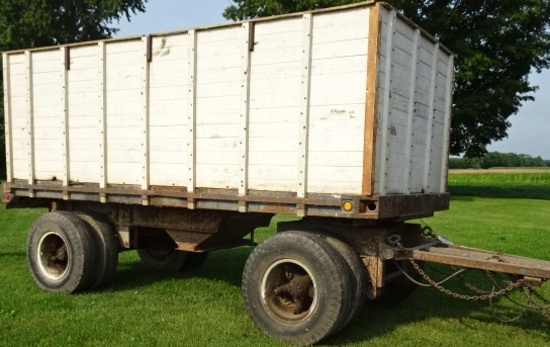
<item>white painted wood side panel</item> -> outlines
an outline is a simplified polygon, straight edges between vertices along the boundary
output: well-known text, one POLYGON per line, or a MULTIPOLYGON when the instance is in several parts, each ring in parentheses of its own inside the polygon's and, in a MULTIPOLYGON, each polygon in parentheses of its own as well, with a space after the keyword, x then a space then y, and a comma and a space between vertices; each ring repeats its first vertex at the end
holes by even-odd
POLYGON ((63 174, 63 165, 62 161, 63 153, 61 136, 64 132, 62 125, 62 114, 63 110, 62 99, 62 82, 60 68, 63 62, 63 56, 60 50, 34 52, 31 57, 32 65, 32 95, 33 101, 32 106, 34 149, 34 178, 40 180, 60 179, 63 174))
POLYGON ((188 70, 188 46, 187 34, 180 34, 160 37, 154 37, 152 43, 152 61, 150 65, 150 102, 149 134, 150 138, 149 149, 151 185, 176 186, 185 186, 188 180, 187 145, 189 133, 187 111, 187 102, 189 77, 188 70))
MULTIPOLYGON (((13 177, 20 179, 50 179, 68 174, 70 181, 137 185, 146 188, 150 185, 185 187, 193 192, 195 188, 232 188, 244 194, 247 189, 294 192, 301 196, 312 193, 361 194, 363 182, 364 148, 369 8, 358 8, 254 23, 254 43, 248 52, 248 24, 230 25, 152 37, 151 61, 147 62, 147 39, 116 40, 70 47, 70 69, 64 70, 64 48, 9 54, 9 107, 14 116, 10 121, 13 177), (65 100, 68 114, 68 139, 64 138, 65 100), (31 102, 28 91, 28 70, 32 81, 31 102), (106 51, 104 69, 102 59, 103 47, 106 51), (62 159, 65 153, 70 157, 68 164, 62 159), (31 134, 33 139, 32 150, 28 145, 31 134), (67 76, 66 95, 62 87, 67 76)), ((444 191, 446 178, 445 159, 447 150, 452 61, 446 53, 400 18, 380 5, 381 21, 377 73, 377 101, 374 182, 374 194, 405 194, 444 191)))
POLYGON ((69 136, 70 180, 77 182, 98 182, 100 170, 99 145, 98 140, 100 136, 98 95, 99 83, 99 49, 97 45, 74 47, 70 52, 70 69, 68 73, 68 100, 69 122, 69 136))
POLYGON ((242 40, 241 26, 232 26, 197 32, 197 41, 196 110, 197 114, 196 125, 196 186, 214 188, 239 188, 239 150, 240 124, 241 56, 241 48, 247 43, 242 40))
POLYGON ((381 9, 381 36, 378 72, 378 110, 376 135, 375 194, 404 194, 434 192, 439 193, 444 192, 446 177, 444 167, 446 163, 444 152, 448 149, 444 136, 448 126, 449 109, 446 103, 449 98, 450 79, 449 69, 452 62, 451 57, 423 34, 415 40, 416 30, 397 16, 391 24, 392 12, 386 9, 381 9))
POLYGON ((446 136, 447 129, 446 118, 449 112, 447 102, 449 83, 449 79, 453 79, 449 74, 449 69, 452 62, 446 55, 439 54, 437 61, 437 69, 435 82, 434 105, 434 119, 432 129, 432 143, 430 155, 430 163, 432 163, 430 171, 428 191, 433 192, 437 192, 444 188, 442 182, 446 181, 446 171, 442 169, 446 164, 446 156, 443 154, 448 152, 448 142, 446 136), (432 165, 435 163, 439 165, 432 165))
POLYGON ((309 192, 325 193, 360 194, 362 188, 364 133, 366 94, 367 41, 369 25, 369 9, 359 10, 341 12, 337 15, 321 14, 313 17, 313 28, 310 107, 307 187, 309 192))
POLYGON ((142 165, 143 147, 142 134, 144 129, 142 127, 143 121, 141 117, 142 103, 141 85, 142 73, 142 65, 144 52, 141 40, 113 42, 106 44, 106 138, 107 160, 107 183, 112 184, 142 184, 142 165))
POLYGON ((301 64, 302 18, 290 18, 282 21, 257 23, 255 27, 255 45, 251 56, 250 83, 249 166, 249 188, 259 190, 295 191, 297 186, 298 172, 298 123, 300 108, 301 64))
POLYGON ((10 99, 9 103, 11 114, 11 125, 12 157, 11 164, 14 178, 27 178, 29 168, 27 162, 26 155, 27 151, 26 147, 27 141, 27 123, 24 115, 26 114, 26 91, 27 87, 25 83, 25 75, 26 67, 24 54, 13 54, 9 56, 9 72, 10 76, 9 85, 9 95, 10 99))
POLYGON ((411 172, 409 184, 412 192, 419 192, 425 189, 425 177, 427 174, 425 165, 426 157, 426 147, 429 145, 427 139, 430 134, 429 127, 431 89, 431 81, 434 44, 425 40, 420 40, 417 50, 418 61, 417 64, 417 74, 415 92, 416 93, 412 148, 411 153, 411 172))

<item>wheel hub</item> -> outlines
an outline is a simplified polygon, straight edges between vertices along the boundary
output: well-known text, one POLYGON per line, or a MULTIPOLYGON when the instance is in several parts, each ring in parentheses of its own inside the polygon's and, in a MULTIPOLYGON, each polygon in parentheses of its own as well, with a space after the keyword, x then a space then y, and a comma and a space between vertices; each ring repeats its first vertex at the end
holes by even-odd
POLYGON ((315 282, 306 267, 291 259, 284 259, 276 262, 269 267, 265 273, 262 280, 262 291, 264 299, 264 304, 271 315, 276 319, 284 323, 291 324, 295 324, 306 320, 313 310, 316 303, 315 282))
POLYGON ((45 234, 40 240, 37 248, 38 255, 37 259, 39 260, 38 264, 40 269, 45 276, 53 280, 59 280, 65 276, 70 265, 70 255, 65 240, 58 235, 50 232, 45 234))

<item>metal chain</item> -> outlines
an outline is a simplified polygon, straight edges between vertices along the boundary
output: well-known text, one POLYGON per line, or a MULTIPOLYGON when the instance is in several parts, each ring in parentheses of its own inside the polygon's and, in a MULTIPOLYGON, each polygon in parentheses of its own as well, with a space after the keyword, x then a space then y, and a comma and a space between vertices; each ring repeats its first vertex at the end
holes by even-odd
POLYGON ((534 289, 529 287, 528 290, 529 290, 529 294, 534 296, 539 300, 541 301, 547 306, 538 308, 540 309, 534 308, 541 313, 541 315, 550 320, 550 308, 549 310, 550 304, 550 300, 547 299, 541 295, 535 290, 534 289))
POLYGON ((425 272, 412 257, 411 255, 401 243, 396 243, 396 246, 406 253, 409 261, 413 267, 423 279, 427 281, 429 284, 443 293, 455 298, 464 300, 473 301, 488 300, 508 293, 522 286, 526 282, 522 279, 517 280, 516 282, 512 282, 506 281, 509 285, 505 288, 485 294, 475 295, 469 295, 457 293, 450 290, 444 287, 435 281, 425 273, 425 272))
MULTIPOLYGON (((413 258, 411 253, 400 243, 401 239, 400 235, 390 235, 387 239, 389 244, 399 249, 407 255, 407 259, 415 270, 428 284, 445 294, 458 299, 473 301, 490 300, 499 296, 504 296, 513 291, 522 287, 546 305, 547 307, 531 308, 541 313, 540 314, 550 321, 550 301, 541 295, 535 290, 523 279, 519 279, 515 282, 502 280, 509 286, 496 291, 488 291, 478 288, 462 279, 464 286, 479 295, 467 295, 454 292, 444 287, 427 275, 417 262, 413 258)), ((439 240, 432 228, 428 226, 424 226, 421 233, 423 237, 432 239, 439 240)))
POLYGON ((423 228, 422 226, 421 235, 426 238, 430 238, 436 240, 438 240, 437 236, 433 230, 430 226, 425 225, 423 228))

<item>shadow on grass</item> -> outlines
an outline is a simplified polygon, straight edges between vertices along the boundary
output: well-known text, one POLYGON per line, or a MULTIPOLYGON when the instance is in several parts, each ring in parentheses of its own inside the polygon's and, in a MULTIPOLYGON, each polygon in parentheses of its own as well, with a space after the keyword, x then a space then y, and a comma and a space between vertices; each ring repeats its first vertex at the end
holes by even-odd
MULTIPOLYGON (((485 324, 496 323, 495 319, 491 317, 491 310, 487 302, 467 301, 452 298, 443 294, 432 288, 418 288, 411 296, 399 304, 391 308, 385 307, 368 302, 357 318, 339 333, 322 342, 320 346, 341 346, 351 344, 368 344, 383 336, 394 333, 398 328, 428 321, 433 321, 434 326, 441 325, 441 329, 448 329, 448 322, 452 320, 456 324, 461 325, 468 329, 476 330, 485 324)), ((130 262, 123 262, 119 268, 115 283, 103 290, 107 292, 132 291, 158 282, 196 278, 223 282, 240 289, 242 269, 253 247, 241 247, 233 249, 216 251, 211 253, 205 263, 200 267, 178 272, 161 272, 144 268, 137 259, 130 262)), ((536 312, 526 312, 524 316, 517 321, 508 324, 523 330, 527 330, 534 336, 538 336, 544 339, 550 338, 549 321, 536 312)), ((459 291, 457 287, 450 288, 459 291)))
POLYGON ((452 198, 459 196, 469 196, 499 198, 530 199, 550 200, 550 186, 548 186, 537 184, 514 184, 500 183, 496 184, 486 183, 470 183, 466 184, 449 184, 449 191, 452 198))
POLYGON ((0 257, 4 257, 17 258, 17 257, 22 258, 26 258, 26 253, 24 252, 0 252, 0 257))
POLYGON ((232 249, 215 251, 209 254, 204 264, 198 267, 177 271, 162 271, 146 268, 138 260, 131 262, 126 262, 119 264, 115 281, 110 285, 102 289, 102 291, 113 292, 119 291, 134 290, 138 288, 147 286, 154 283, 175 279, 198 278, 224 282, 235 287, 240 287, 241 283, 241 276, 244 265, 253 247, 240 247, 232 249))
MULTIPOLYGON (((443 336, 450 334, 447 330, 455 328, 476 331, 480 329, 498 329, 504 325, 514 327, 522 330, 529 331, 529 335, 546 340, 550 339, 550 321, 538 312, 526 310, 518 320, 506 323, 499 322, 492 314, 497 312, 500 318, 507 319, 515 317, 523 310, 512 304, 505 298, 501 296, 493 300, 495 308, 491 308, 489 301, 467 301, 451 297, 433 288, 417 287, 413 294, 401 303, 392 307, 385 307, 367 302, 359 317, 340 333, 329 338, 323 345, 330 346, 341 346, 349 344, 369 343, 369 341, 375 341, 378 337, 391 334, 400 327, 413 326, 428 327, 425 322, 434 322, 428 326, 435 328, 421 332, 415 333, 405 329, 406 332, 411 334, 411 339, 418 342, 418 336, 422 335, 421 341, 438 340, 443 336), (441 326, 441 335, 438 335, 436 326, 441 326)), ((486 282, 486 276, 480 271, 471 271, 466 277, 470 283, 479 288, 489 289, 492 285, 486 282)), ((463 283, 455 279, 443 285, 454 292, 475 294, 466 289, 463 283)), ((426 271, 434 277, 433 268, 426 271)), ((411 340, 404 337, 402 341, 411 340)), ((547 294, 548 288, 543 288, 547 294)), ((438 275, 434 278, 443 278, 438 275)), ((463 331, 457 334, 466 334, 463 331)))
MULTIPOLYGON (((491 314, 491 309, 486 302, 474 302, 455 299, 438 292, 431 288, 420 288, 409 298, 394 308, 386 308, 374 306, 367 303, 358 318, 340 333, 329 338, 321 345, 328 346, 343 346, 349 344, 369 343, 384 335, 391 334, 399 327, 405 326, 432 320, 434 328, 441 324, 441 331, 449 329, 449 321, 456 321, 458 325, 476 332, 482 327, 501 324, 491 314)), ((526 312, 519 320, 504 324, 524 330, 528 330, 530 335, 545 340, 550 338, 548 321, 540 314, 536 312, 526 312)), ((404 336, 395 341, 418 340, 422 334, 422 341, 439 340, 438 336, 430 336, 433 332, 427 330, 423 332, 411 333, 410 339, 404 336)), ((515 310, 510 316, 517 314, 515 310)), ((441 336, 447 335, 444 332, 441 336)), ((443 346, 448 345, 443 342, 443 346)))

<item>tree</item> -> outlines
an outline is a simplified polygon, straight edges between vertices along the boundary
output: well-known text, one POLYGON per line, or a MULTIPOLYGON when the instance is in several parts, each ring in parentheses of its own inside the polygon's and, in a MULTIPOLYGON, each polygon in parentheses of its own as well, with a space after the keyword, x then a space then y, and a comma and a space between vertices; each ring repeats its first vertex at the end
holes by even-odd
MULTIPOLYGON (((534 99, 531 93, 538 89, 529 83, 528 76, 531 71, 539 72, 550 67, 550 0, 385 0, 404 14, 432 34, 456 54, 454 102, 451 135, 451 154, 471 157, 480 156, 486 153, 486 146, 492 142, 505 138, 510 124, 508 118, 519 110, 523 102, 534 99)), ((223 14, 228 19, 239 20, 358 2, 358 0, 308 1, 292 0, 233 0, 235 5, 227 7, 223 14)))
MULTIPOLYGON (((130 21, 130 16, 138 12, 144 12, 146 0, 0 0, 0 51, 10 50, 43 46, 106 38, 110 37, 119 30, 111 25, 125 16, 130 21)), ((5 160, 4 123, 2 79, 0 82, 0 177, 5 177, 6 171, 5 160)))

